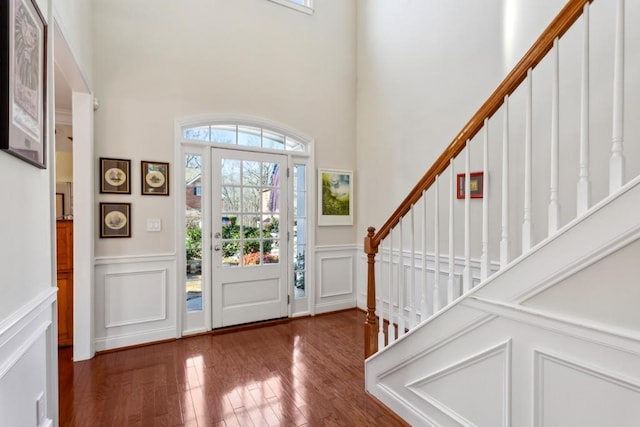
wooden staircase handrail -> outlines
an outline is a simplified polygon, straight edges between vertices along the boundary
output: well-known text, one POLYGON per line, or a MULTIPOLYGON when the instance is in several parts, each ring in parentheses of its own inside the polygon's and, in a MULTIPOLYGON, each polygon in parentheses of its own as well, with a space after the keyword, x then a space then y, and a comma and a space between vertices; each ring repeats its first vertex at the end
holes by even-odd
POLYGON ((457 135, 415 186, 395 211, 373 237, 367 237, 367 248, 376 252, 380 243, 409 211, 412 205, 420 199, 424 190, 428 189, 435 181, 436 177, 445 171, 449 164, 451 159, 456 157, 464 148, 467 140, 471 139, 483 128, 485 118, 491 118, 503 104, 505 96, 510 96, 526 78, 528 70, 534 68, 552 48, 555 39, 563 36, 582 14, 585 5, 594 1, 592 0, 569 0, 565 6, 528 51, 487 100, 457 135))

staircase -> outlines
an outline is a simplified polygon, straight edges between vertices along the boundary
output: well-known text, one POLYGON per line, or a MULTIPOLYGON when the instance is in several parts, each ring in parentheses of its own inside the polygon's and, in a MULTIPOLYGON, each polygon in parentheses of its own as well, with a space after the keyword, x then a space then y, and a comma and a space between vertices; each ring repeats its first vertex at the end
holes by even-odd
POLYGON ((592 40, 608 36, 593 33, 590 21, 591 0, 571 0, 487 101, 461 131, 381 228, 369 228, 364 247, 368 262, 367 317, 365 325, 366 390, 413 425, 543 426, 640 425, 640 236, 640 156, 636 148, 640 139, 635 126, 624 126, 640 114, 625 104, 625 97, 638 95, 638 52, 625 50, 626 20, 624 0, 601 0, 611 13, 611 63, 603 64, 592 40), (604 126, 608 126, 609 143, 591 139, 604 126), (612 69, 612 80, 594 80, 603 66, 612 69), (562 55, 579 52, 574 68, 562 55), (611 100, 593 99, 607 87, 611 100), (568 100, 572 85, 577 87, 579 95, 568 100))

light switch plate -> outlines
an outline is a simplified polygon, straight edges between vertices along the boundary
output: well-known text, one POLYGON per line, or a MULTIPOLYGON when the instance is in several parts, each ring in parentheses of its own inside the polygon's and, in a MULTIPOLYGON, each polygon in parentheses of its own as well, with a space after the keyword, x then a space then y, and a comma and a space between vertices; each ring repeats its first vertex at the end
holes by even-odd
POLYGON ((161 219, 147 219, 147 231, 157 232, 161 231, 161 219))

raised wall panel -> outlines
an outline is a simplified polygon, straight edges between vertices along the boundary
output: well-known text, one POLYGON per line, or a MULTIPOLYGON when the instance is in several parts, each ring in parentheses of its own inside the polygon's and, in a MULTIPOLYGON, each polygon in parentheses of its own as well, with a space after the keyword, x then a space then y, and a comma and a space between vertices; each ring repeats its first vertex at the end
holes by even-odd
POLYGON ((125 273, 114 273, 105 275, 105 327, 108 328, 162 320, 166 319, 166 269, 159 270, 139 271, 125 273))
MULTIPOLYGON (((535 352, 535 406, 536 426, 637 426, 640 421, 640 384, 626 379, 618 374, 611 374, 599 369, 585 366, 580 363, 541 352, 535 352)), ((607 368, 615 370, 615 365, 607 368)))
POLYGON ((320 287, 319 294, 321 298, 331 297, 352 294, 353 292, 353 256, 334 256, 321 258, 320 273, 320 287))
POLYGON ((321 313, 356 307, 356 291, 355 276, 357 253, 357 247, 353 245, 336 245, 334 246, 322 246, 316 247, 316 272, 315 291, 313 291, 314 301, 314 313, 321 313))
POLYGON ((176 299, 179 293, 175 282, 175 255, 162 255, 160 256, 146 256, 103 258, 96 260, 95 317, 95 340, 96 350, 100 351, 152 342, 177 337, 177 308, 176 299))
POLYGON ((505 426, 510 425, 511 387, 510 383, 511 373, 511 341, 499 345, 453 363, 449 366, 407 385, 407 388, 417 395, 432 407, 436 408, 453 421, 463 424, 468 424, 494 426, 505 426))
MULTIPOLYGON (((48 370, 52 360, 56 360, 57 349, 53 326, 54 318, 53 306, 56 298, 55 287, 50 287, 31 300, 10 317, 0 321, 0 426, 36 426, 36 397, 43 394, 45 401, 56 402, 58 397, 50 394, 58 388, 48 370)), ((42 425, 51 425, 55 416, 46 408, 42 425)))

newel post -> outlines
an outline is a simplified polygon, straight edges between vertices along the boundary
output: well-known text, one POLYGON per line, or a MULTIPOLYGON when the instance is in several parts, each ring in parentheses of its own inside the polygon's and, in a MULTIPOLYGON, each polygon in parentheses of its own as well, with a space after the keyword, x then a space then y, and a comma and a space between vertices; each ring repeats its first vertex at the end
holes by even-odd
POLYGON ((365 359, 379 351, 377 338, 378 328, 378 321, 375 312, 376 308, 375 275, 375 257, 378 250, 378 245, 373 243, 373 239, 375 231, 375 227, 369 227, 367 236, 364 241, 364 249, 368 259, 367 261, 368 265, 367 274, 368 278, 367 283, 367 310, 366 319, 364 327, 365 340, 365 359))

